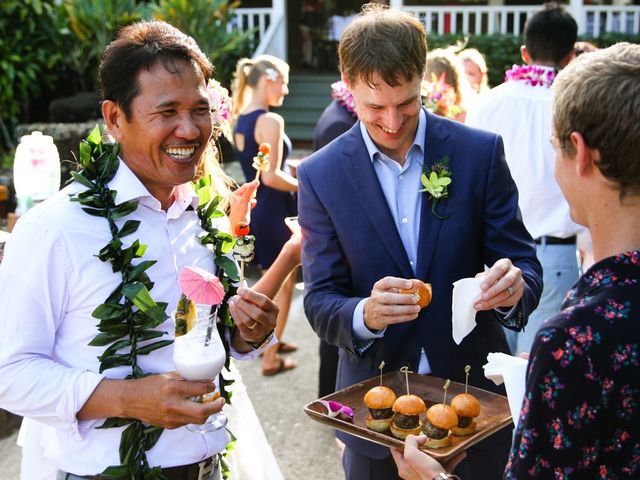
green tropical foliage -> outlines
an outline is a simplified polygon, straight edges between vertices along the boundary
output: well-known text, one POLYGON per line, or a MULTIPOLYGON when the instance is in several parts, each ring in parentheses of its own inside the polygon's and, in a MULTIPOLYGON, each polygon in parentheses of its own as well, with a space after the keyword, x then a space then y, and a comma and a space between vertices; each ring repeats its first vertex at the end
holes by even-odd
POLYGON ((240 1, 214 0, 159 0, 157 4, 149 5, 155 19, 166 21, 194 38, 205 54, 207 54, 216 69, 215 78, 228 88, 236 64, 238 59, 250 54, 250 32, 228 31, 227 26, 232 22, 234 9, 240 6, 240 1))
POLYGON ((48 85, 55 81, 55 67, 64 59, 64 49, 62 45, 63 36, 60 31, 58 9, 54 0, 5 0, 0 3, 0 86, 0 145, 6 148, 14 146, 13 131, 19 119, 27 116, 33 99, 39 97, 48 85))
POLYGON ((76 73, 80 91, 95 90, 97 86, 97 70, 100 58, 106 46, 112 39, 119 29, 135 21, 142 19, 148 10, 144 4, 137 5, 135 0, 63 0, 64 11, 72 38, 71 48, 68 52, 67 60, 72 70, 76 73))
POLYGON ((40 112, 38 120, 42 120, 49 101, 58 96, 69 96, 81 91, 94 91, 98 89, 97 69, 102 52, 120 28, 137 20, 157 18, 169 22, 195 38, 216 67, 216 77, 225 87, 229 85, 235 64, 240 57, 250 55, 250 34, 228 28, 234 18, 233 9, 240 5, 240 1, 210 0, 3 0, 0 4, 0 114, 0 152, 7 152, 16 145, 15 128, 19 122, 33 121, 31 112, 40 112))

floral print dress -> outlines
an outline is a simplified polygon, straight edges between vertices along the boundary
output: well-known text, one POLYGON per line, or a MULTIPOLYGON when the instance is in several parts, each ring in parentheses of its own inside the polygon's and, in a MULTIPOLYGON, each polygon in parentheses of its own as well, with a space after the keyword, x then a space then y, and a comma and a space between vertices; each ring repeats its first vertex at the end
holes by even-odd
POLYGON ((575 287, 567 293, 561 312, 545 322, 537 334, 530 357, 526 392, 512 449, 505 473, 506 479, 550 478, 556 479, 640 479, 640 251, 631 251, 599 262, 580 278, 575 287))

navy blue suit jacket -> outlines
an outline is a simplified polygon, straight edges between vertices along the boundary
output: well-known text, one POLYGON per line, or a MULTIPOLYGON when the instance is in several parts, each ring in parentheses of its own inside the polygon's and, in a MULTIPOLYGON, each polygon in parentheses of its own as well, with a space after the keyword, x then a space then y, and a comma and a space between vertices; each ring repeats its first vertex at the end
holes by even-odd
POLYGON ((325 146, 336 138, 350 129, 356 121, 357 117, 349 112, 346 108, 334 99, 324 110, 317 122, 314 131, 314 142, 313 147, 315 151, 325 146))
MULTIPOLYGON (((416 271, 414 276, 361 135, 359 122, 342 136, 301 163, 298 168, 299 188, 299 222, 303 230, 302 262, 305 287, 304 308, 311 326, 322 339, 341 348, 336 388, 340 389, 376 375, 380 361, 385 360, 387 372, 407 365, 416 370, 421 348, 425 350, 434 376, 464 381, 464 365, 472 365, 470 384, 496 391, 495 385, 484 377, 482 368, 488 352, 509 350, 495 311, 477 312, 477 327, 457 346, 452 338, 451 311, 452 283, 461 278, 474 276, 501 258, 508 258, 521 269, 526 283, 524 295, 514 312, 524 320, 537 305, 542 288, 541 268, 535 253, 535 244, 523 224, 517 204, 517 191, 504 158, 503 144, 499 136, 435 116, 427 112, 425 163, 428 167, 447 158, 452 180, 447 198, 439 201, 436 209, 443 220, 432 214, 430 199, 423 198, 416 271), (421 279, 433 285, 432 303, 421 312, 417 320, 388 327, 383 337, 360 355, 356 351, 352 330, 352 315, 357 302, 370 295, 374 283, 386 276, 421 279)), ((386 457, 389 450, 341 433, 340 438, 358 453, 374 458, 386 457)))

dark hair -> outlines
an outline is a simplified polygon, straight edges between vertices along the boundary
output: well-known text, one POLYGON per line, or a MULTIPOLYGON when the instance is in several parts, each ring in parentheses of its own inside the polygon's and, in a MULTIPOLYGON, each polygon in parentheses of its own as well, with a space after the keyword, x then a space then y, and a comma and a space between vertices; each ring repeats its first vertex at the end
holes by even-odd
POLYGON ((598 151, 600 156, 596 164, 604 176, 619 188, 621 198, 629 194, 640 196, 640 100, 640 44, 618 43, 608 48, 581 55, 560 72, 553 85, 553 123, 555 134, 562 150, 572 156, 576 153, 570 139, 571 132, 581 133, 587 146, 598 151))
POLYGON ((143 70, 149 70, 161 63, 168 72, 175 73, 179 71, 176 61, 186 61, 202 72, 205 82, 213 76, 213 66, 206 56, 200 49, 194 39, 167 23, 159 21, 134 23, 122 29, 115 40, 110 43, 105 50, 99 68, 99 75, 103 100, 111 100, 120 106, 129 121, 132 101, 139 94, 138 75, 143 70))
POLYGON ((573 49, 576 41, 578 28, 575 19, 559 5, 554 3, 547 3, 545 8, 537 12, 527 20, 524 32, 526 49, 534 62, 547 63, 552 63, 558 68, 563 67, 562 62, 573 49))
POLYGON ((369 86, 375 86, 375 81, 378 76, 391 87, 397 86, 404 80, 410 80, 416 76, 421 78, 425 69, 427 46, 424 26, 416 17, 406 12, 388 8, 382 4, 371 3, 363 6, 362 13, 347 27, 342 36, 339 47, 340 70, 351 83, 361 79, 369 86))

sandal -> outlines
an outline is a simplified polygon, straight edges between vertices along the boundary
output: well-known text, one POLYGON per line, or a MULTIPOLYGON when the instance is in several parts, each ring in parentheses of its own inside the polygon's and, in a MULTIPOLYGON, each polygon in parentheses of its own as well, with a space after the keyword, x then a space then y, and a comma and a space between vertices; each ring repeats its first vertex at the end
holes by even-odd
POLYGON ((293 360, 289 358, 278 357, 279 363, 277 367, 268 369, 263 368, 261 373, 265 376, 271 376, 293 369, 297 367, 297 363, 293 360))
POLYGON ((281 353, 290 353, 294 352, 298 350, 298 346, 296 344, 292 343, 284 342, 280 342, 278 345, 278 352, 281 353))
MULTIPOLYGON (((298 350, 298 346, 297 345, 293 343, 284 342, 280 342, 276 345, 278 345, 278 353, 280 353, 285 354, 294 352, 298 350)), ((259 356, 262 357, 264 353, 260 353, 259 356)))

